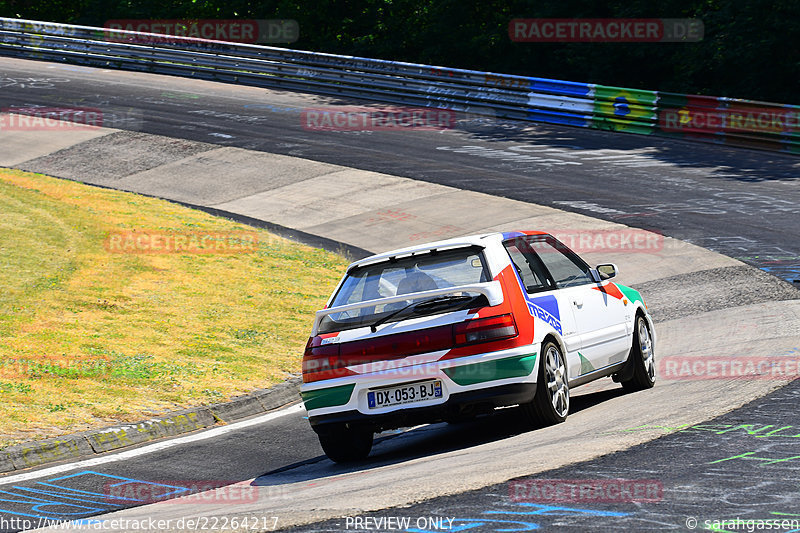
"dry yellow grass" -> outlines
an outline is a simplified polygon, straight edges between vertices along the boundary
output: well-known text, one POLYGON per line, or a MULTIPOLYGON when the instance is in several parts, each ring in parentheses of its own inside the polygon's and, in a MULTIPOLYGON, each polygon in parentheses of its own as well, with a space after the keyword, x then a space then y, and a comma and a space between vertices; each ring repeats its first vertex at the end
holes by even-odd
POLYGON ((281 381, 298 369, 314 310, 321 308, 348 261, 335 254, 294 243, 259 230, 256 251, 232 254, 152 254, 109 253, 104 243, 110 233, 137 229, 170 233, 255 231, 247 226, 159 200, 19 171, 0 169, 0 436, 0 446, 126 421, 138 420, 169 409, 219 401, 281 381))

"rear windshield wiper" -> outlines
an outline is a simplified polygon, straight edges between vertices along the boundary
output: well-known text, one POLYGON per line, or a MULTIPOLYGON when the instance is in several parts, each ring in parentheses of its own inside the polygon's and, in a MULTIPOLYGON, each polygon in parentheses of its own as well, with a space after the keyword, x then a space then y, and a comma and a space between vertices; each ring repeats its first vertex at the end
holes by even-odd
POLYGON ((417 302, 413 302, 397 310, 392 312, 373 323, 370 328, 373 333, 377 332, 377 327, 383 324, 392 318, 411 308, 415 309, 421 306, 430 307, 440 303, 447 302, 466 301, 475 299, 478 296, 471 296, 463 295, 459 296, 451 295, 445 295, 427 299, 417 302))

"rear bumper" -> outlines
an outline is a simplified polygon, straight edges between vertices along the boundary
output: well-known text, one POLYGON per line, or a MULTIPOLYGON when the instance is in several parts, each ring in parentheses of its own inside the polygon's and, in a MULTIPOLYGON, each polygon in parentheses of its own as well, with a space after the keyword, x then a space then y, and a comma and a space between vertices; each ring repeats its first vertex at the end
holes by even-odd
MULTIPOLYGON (((486 398, 499 396, 493 405, 510 405, 518 402, 517 398, 503 399, 506 385, 535 384, 538 356, 529 344, 505 350, 446 360, 439 359, 421 363, 417 360, 397 360, 402 364, 395 368, 316 382, 306 383, 301 386, 301 394, 312 425, 315 421, 388 420, 395 418, 404 418, 407 412, 438 412, 437 418, 462 410, 461 405, 481 403, 492 404, 486 398), (369 391, 435 379, 442 383, 442 397, 431 401, 375 408, 369 405, 369 391), (469 398, 476 398, 483 401, 474 401, 469 398)), ((434 353, 423 357, 442 357, 434 353)), ((406 424, 395 424, 396 428, 406 424)))
POLYGON ((386 413, 374 414, 363 414, 356 409, 323 415, 308 417, 312 427, 317 432, 324 431, 326 426, 333 424, 348 424, 371 428, 375 432, 385 430, 441 421, 467 414, 486 412, 496 407, 508 406, 532 401, 536 390, 536 383, 514 383, 451 394, 446 402, 431 406, 402 409, 386 413))

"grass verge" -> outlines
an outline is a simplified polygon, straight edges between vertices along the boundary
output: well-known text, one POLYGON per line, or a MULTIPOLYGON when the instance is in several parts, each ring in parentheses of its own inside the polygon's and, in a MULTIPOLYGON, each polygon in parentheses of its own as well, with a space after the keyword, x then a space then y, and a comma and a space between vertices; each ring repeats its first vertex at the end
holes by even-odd
POLYGON ((314 311, 322 307, 348 261, 336 254, 294 243, 260 230, 160 200, 20 171, 0 169, 0 432, 0 447, 24 441, 141 419, 166 410, 219 401, 284 380, 288 373, 297 372, 314 311), (110 236, 134 231, 164 235, 254 232, 258 244, 237 248, 247 253, 142 253, 143 247, 110 247, 110 236))

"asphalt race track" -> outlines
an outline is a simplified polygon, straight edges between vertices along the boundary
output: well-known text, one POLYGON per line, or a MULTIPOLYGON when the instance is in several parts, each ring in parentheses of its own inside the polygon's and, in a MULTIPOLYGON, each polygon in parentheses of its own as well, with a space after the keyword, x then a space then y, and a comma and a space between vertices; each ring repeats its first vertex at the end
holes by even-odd
MULTIPOLYGON (((737 258, 787 280, 800 280, 800 159, 772 153, 559 127, 464 117, 456 129, 439 132, 322 132, 305 130, 300 117, 303 108, 354 104, 310 96, 156 76, 0 59, 0 109, 28 106, 101 108, 107 126, 221 145, 264 151, 391 174, 550 206, 657 231, 737 258)), ((796 409, 800 387, 796 381, 744 407, 703 424, 668 428, 650 424, 616 431, 666 436, 617 453, 550 471, 531 478, 550 487, 557 480, 639 479, 656 481, 660 491, 652 501, 584 501, 549 503, 511 500, 508 483, 428 500, 411 506, 316 523, 294 528, 299 531, 381 530, 436 531, 524 531, 691 530, 694 516, 696 529, 727 530, 712 521, 736 519, 800 519, 800 426, 796 409)), ((172 447, 157 443, 73 465, 55 465, 0 478, 0 530, 17 531, 26 519, 25 527, 43 526, 36 513, 65 519, 95 516, 159 500, 176 482, 216 480, 223 485, 254 479, 275 501, 289 498, 277 480, 300 479, 311 485, 377 468, 399 469, 433 455, 460 452, 527 433, 511 409, 491 417, 458 425, 435 425, 381 436, 370 459, 357 467, 334 466, 324 456, 300 409, 291 407, 202 439, 203 431, 172 447), (109 497, 109 486, 148 486, 152 501, 135 501, 109 497), (55 495, 60 504, 48 504, 55 495)), ((621 390, 598 390, 574 397, 574 411, 579 414, 622 396, 621 390)), ((255 527, 243 526, 242 531, 281 529, 291 517, 261 514, 255 527)), ((420 487, 435 486, 436 478, 419 478, 420 487)), ((253 509, 268 508, 270 501, 252 501, 253 509)))
POLYGON ((543 475, 517 480, 458 495, 433 499, 413 506, 329 521, 291 530, 321 532, 349 530, 363 532, 367 517, 375 524, 390 518, 408 519, 413 531, 451 519, 453 531, 630 531, 736 531, 735 520, 741 520, 737 530, 746 530, 761 521, 788 521, 787 526, 772 530, 800 532, 798 505, 800 498, 800 458, 796 439, 800 438, 796 409, 800 388, 796 382, 747 406, 703 424, 676 428, 649 426, 632 428, 627 431, 675 432, 660 439, 588 462, 550 471, 543 475), (578 485, 586 480, 612 480, 616 478, 646 480, 655 488, 646 502, 613 501, 614 492, 605 487, 608 500, 604 502, 582 500, 579 490, 559 500, 556 491, 559 483, 570 482, 578 485), (531 495, 544 496, 538 502, 531 495), (722 520, 732 525, 722 527, 722 520))
POLYGON ((747 262, 789 281, 800 280, 800 161, 795 156, 703 144, 511 121, 465 117, 455 129, 438 132, 325 132, 303 129, 302 110, 355 102, 160 76, 4 59, 0 61, 0 108, 37 105, 48 107, 74 106, 100 109, 106 126, 299 157, 442 184, 550 206, 660 232, 747 262))

